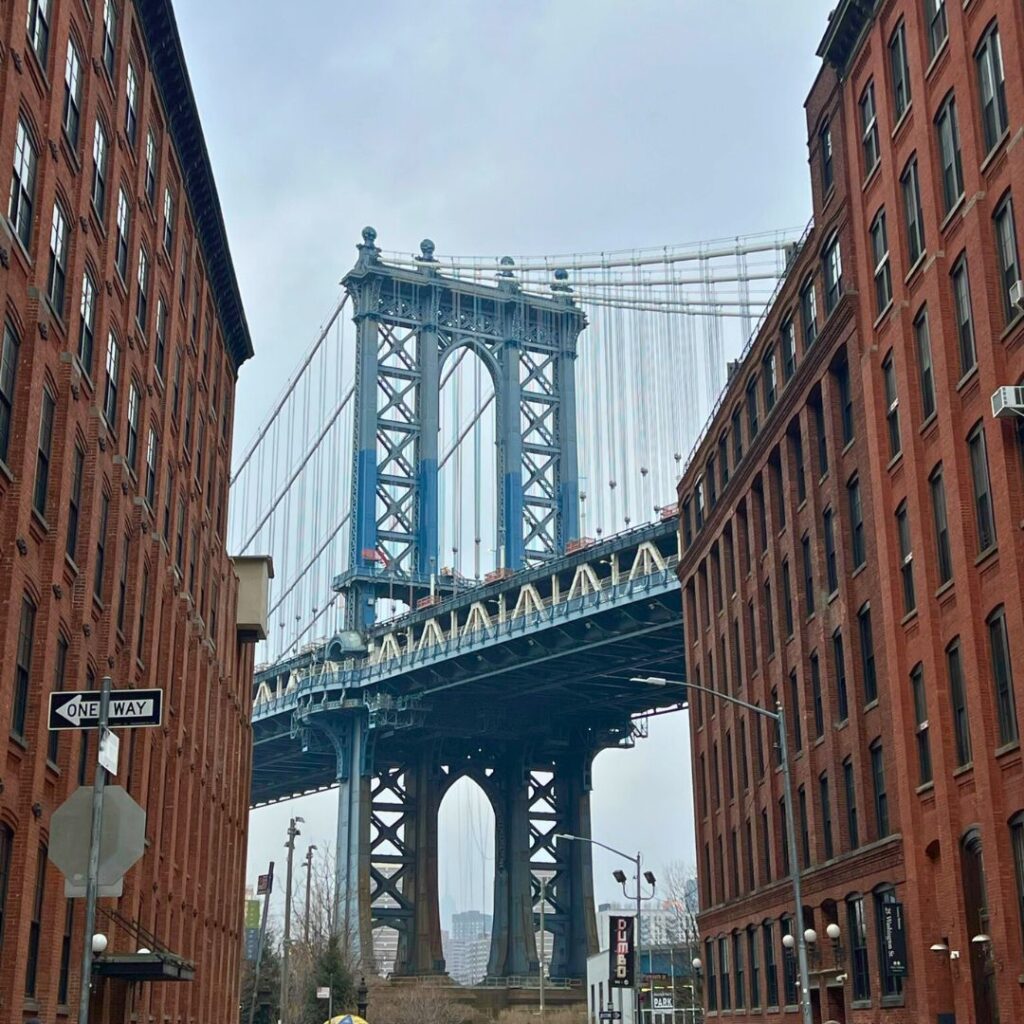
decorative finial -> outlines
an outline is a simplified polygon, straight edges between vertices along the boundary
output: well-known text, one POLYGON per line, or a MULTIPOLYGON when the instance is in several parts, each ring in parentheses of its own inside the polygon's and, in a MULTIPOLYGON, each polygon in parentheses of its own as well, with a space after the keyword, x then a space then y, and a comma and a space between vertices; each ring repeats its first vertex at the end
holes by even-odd
POLYGON ((553 275, 555 281, 549 286, 553 293, 569 293, 573 290, 568 283, 568 271, 564 268, 556 268, 553 275))
POLYGON ((362 231, 362 236, 364 244, 368 246, 374 246, 377 236, 376 230, 371 226, 366 226, 362 231))
POLYGON ((512 269, 515 265, 514 260, 511 256, 505 255, 499 259, 499 265, 500 269, 497 276, 500 278, 513 278, 514 276, 512 269))
POLYGON ((420 244, 421 256, 417 258, 426 262, 434 262, 435 243, 430 239, 425 237, 420 244))

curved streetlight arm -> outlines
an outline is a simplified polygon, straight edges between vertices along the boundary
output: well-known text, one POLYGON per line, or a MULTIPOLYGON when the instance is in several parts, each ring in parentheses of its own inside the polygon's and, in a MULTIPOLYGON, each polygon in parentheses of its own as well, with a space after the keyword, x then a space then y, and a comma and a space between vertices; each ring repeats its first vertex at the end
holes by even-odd
POLYGON ((595 839, 566 833, 556 833, 553 838, 587 843, 598 846, 623 858, 635 864, 639 863, 640 858, 639 854, 635 855, 631 855, 617 849, 595 839))
POLYGON ((694 690, 708 694, 713 697, 742 707, 773 720, 778 721, 781 715, 781 704, 778 711, 772 712, 760 706, 711 688, 686 682, 685 686, 689 690, 694 690))

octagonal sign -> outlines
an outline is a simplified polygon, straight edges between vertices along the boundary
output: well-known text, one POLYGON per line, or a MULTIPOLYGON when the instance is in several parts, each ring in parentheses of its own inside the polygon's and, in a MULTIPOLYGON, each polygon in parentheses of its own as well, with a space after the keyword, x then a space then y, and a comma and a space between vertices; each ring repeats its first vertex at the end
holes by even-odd
MULTIPOLYGON (((146 812, 121 786, 108 786, 104 787, 98 882, 100 896, 121 895, 123 874, 142 857, 145 849, 146 812)), ((86 891, 92 812, 92 786, 81 786, 52 814, 50 826, 49 858, 65 876, 65 896, 70 897, 85 897, 86 891)))

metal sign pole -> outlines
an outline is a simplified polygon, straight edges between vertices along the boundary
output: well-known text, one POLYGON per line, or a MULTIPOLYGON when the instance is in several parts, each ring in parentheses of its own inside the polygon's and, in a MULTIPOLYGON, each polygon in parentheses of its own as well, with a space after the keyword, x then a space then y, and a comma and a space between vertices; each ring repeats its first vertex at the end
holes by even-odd
MULTIPOLYGON (((89 1024, 91 983, 93 961, 92 941, 95 923, 102 824, 103 792, 108 772, 97 760, 93 788, 91 829, 87 879, 84 935, 78 1024, 89 1024)), ((97 736, 101 739, 107 727, 112 682, 110 676, 104 676, 101 685, 99 715, 97 736)), ((88 732, 83 735, 83 742, 88 742, 88 732)))
POLYGON ((274 862, 270 862, 268 872, 268 880, 267 889, 264 895, 264 904, 257 946, 257 953, 253 973, 253 983, 248 1024, 253 1024, 257 999, 260 970, 267 924, 269 903, 273 888, 274 862))

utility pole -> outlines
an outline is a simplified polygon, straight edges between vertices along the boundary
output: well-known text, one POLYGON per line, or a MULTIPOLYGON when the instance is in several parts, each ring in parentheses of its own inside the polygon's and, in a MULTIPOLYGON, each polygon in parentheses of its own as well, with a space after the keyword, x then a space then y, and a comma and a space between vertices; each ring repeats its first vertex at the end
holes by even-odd
POLYGON ((305 866, 307 873, 306 882, 305 905, 304 928, 304 944, 309 948, 310 921, 311 887, 313 852, 318 848, 314 845, 310 845, 307 850, 305 861, 305 866))
POLYGON ((269 868, 266 877, 266 885, 263 893, 264 897, 264 903, 258 940, 256 958, 253 973, 252 993, 251 997, 248 1024, 253 1024, 258 998, 260 972, 266 933, 270 897, 273 889, 274 867, 274 862, 270 862, 269 868))
POLYGON ((539 875, 540 887, 540 940, 539 963, 539 1013, 542 1024, 545 1019, 545 957, 546 935, 546 923, 545 919, 548 877, 544 872, 539 875))
POLYGON ((297 822, 304 822, 303 817, 295 817, 290 820, 286 845, 287 852, 284 930, 281 981, 281 999, 280 1018, 281 1024, 290 1024, 289 999, 289 967, 292 887, 293 881, 293 857, 296 837, 302 833, 297 827, 297 822))

